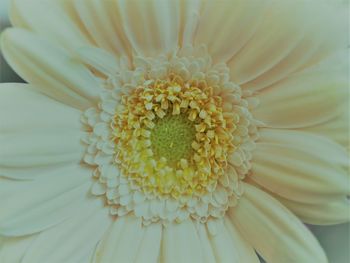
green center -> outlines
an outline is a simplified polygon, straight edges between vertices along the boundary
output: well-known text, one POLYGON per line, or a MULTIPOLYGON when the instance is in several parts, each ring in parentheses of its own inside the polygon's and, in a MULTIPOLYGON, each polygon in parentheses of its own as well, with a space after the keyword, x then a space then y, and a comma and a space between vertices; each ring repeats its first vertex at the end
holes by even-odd
POLYGON ((186 115, 173 115, 167 114, 164 118, 160 119, 155 122, 155 126, 151 132, 151 137, 152 149, 157 157, 165 157, 170 163, 175 164, 183 158, 186 159, 191 154, 192 150, 191 144, 195 138, 195 128, 193 123, 188 119, 186 115))

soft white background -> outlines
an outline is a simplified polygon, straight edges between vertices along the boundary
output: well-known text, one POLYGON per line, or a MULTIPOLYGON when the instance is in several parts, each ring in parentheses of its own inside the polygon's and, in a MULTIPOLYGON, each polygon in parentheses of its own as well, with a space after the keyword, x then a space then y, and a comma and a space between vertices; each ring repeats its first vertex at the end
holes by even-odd
MULTIPOLYGON (((324 248, 329 258, 330 263, 350 263, 350 241, 349 243, 350 235, 350 224, 341 224, 343 225, 329 226, 324 227, 322 226, 310 226, 311 229, 317 237, 321 244, 324 248)), ((16 82, 21 81, 19 77, 10 69, 1 56, 0 57, 0 82, 16 82)), ((7 14, 8 2, 11 0, 0 0, 0 32, 5 28, 9 26, 8 16, 7 14)), ((6 263, 12 263, 10 262, 3 262, 6 263)), ((344 0, 339 1, 345 2, 344 0)), ((350 217, 350 210, 349 215, 350 217)))

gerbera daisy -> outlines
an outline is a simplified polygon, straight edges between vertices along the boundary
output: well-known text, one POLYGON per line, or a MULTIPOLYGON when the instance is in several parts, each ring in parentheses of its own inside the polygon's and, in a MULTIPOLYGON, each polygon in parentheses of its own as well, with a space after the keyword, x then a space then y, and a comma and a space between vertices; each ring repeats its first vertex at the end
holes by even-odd
POLYGON ((2 52, 9 63, 28 84, 1 84, 0 89, 0 234, 3 238, 0 253, 0 262, 36 262, 259 262, 258 254, 268 262, 327 262, 326 256, 316 240, 302 222, 314 224, 334 224, 348 221, 349 206, 347 136, 347 78, 342 14, 323 1, 262 0, 200 1, 151 0, 147 1, 118 0, 12 0, 11 17, 14 27, 3 33, 1 40, 2 52))

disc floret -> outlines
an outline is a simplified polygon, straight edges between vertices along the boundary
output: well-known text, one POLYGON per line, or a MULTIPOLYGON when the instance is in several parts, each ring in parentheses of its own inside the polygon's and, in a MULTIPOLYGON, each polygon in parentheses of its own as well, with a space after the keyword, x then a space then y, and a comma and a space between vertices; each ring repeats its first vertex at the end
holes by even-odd
POLYGON ((169 195, 175 198, 196 195, 202 195, 214 189, 217 181, 224 171, 227 164, 226 156, 234 151, 235 147, 232 142, 232 133, 235 127, 233 121, 225 117, 221 107, 222 101, 220 97, 213 95, 212 87, 203 84, 199 87, 193 83, 186 83, 178 76, 170 76, 170 78, 147 83, 147 86, 139 86, 130 94, 124 95, 113 125, 115 132, 114 138, 117 148, 117 155, 116 160, 119 164, 123 174, 130 178, 132 182, 144 192, 157 196, 169 195))

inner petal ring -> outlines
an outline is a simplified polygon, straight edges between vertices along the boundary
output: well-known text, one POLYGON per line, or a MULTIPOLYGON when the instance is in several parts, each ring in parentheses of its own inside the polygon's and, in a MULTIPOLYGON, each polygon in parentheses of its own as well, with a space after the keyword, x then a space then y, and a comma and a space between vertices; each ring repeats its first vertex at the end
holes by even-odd
POLYGON ((230 81, 228 68, 223 64, 212 65, 211 58, 203 48, 189 50, 181 50, 169 56, 165 55, 155 58, 136 58, 131 70, 122 60, 117 75, 109 75, 104 84, 104 90, 98 107, 86 110, 82 116, 82 121, 91 132, 83 140, 87 147, 84 157, 84 162, 95 167, 91 192, 95 195, 103 196, 111 214, 121 216, 130 213, 142 218, 145 225, 159 220, 164 223, 185 220, 189 217, 201 222, 223 217, 228 208, 236 205, 243 192, 241 181, 249 174, 253 149, 257 138, 257 122, 250 113, 250 109, 257 105, 251 93, 242 91, 239 86, 230 81), (196 55, 187 57, 188 52, 196 55))

